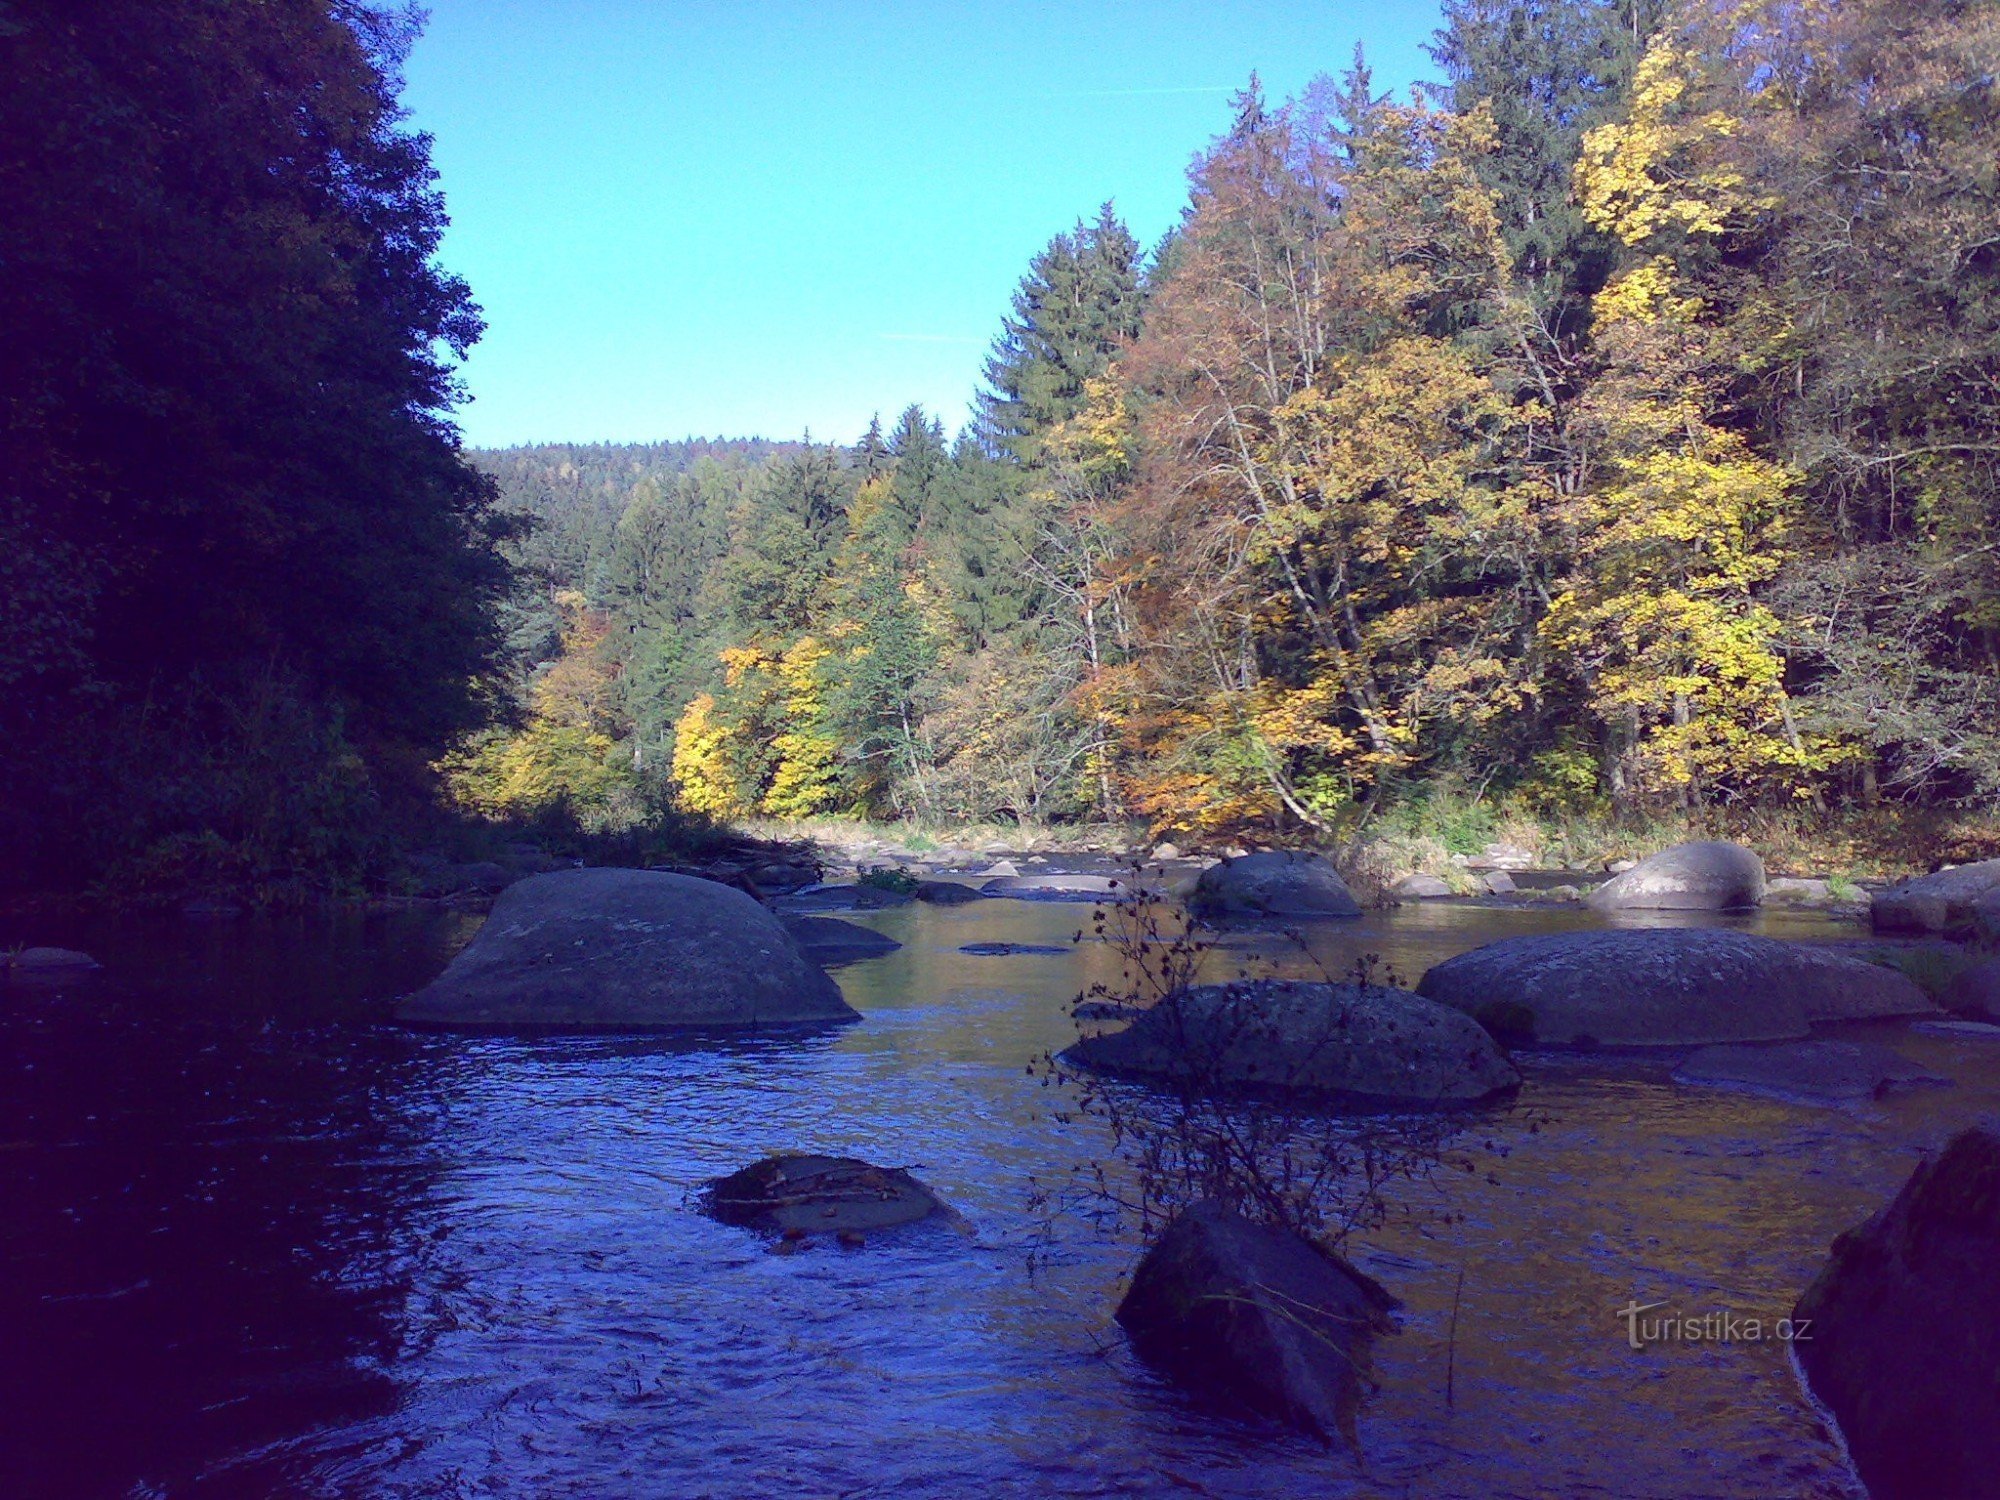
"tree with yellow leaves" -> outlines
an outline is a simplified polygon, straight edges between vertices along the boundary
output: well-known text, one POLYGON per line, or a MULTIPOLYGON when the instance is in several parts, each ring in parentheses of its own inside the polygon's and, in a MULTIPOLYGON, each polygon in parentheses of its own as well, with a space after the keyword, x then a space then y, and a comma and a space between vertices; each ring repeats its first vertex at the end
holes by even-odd
POLYGON ((1733 423, 1734 350, 1723 309, 1704 294, 1704 276, 1733 239, 1754 236, 1773 205, 1720 146, 1742 129, 1736 115, 1693 103, 1700 60, 1671 36, 1654 43, 1639 66, 1628 120, 1589 132, 1575 177, 1584 215, 1634 252, 1633 263, 1595 298, 1595 336, 1602 372, 1583 405, 1598 451, 1594 481, 1567 510, 1575 567, 1551 604, 1541 637, 1578 677, 1605 732, 1610 789, 1620 795, 1668 794, 1686 803, 1714 792, 1810 791, 1812 775, 1838 760, 1838 747, 1800 735, 1786 690, 1781 621, 1757 596, 1779 568, 1799 483, 1795 471, 1758 453, 1733 423))

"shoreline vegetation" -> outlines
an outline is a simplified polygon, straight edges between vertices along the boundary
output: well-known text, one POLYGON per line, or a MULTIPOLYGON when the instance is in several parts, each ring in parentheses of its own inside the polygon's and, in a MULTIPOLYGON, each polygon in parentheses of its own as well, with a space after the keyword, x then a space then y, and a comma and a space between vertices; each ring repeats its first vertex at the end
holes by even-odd
POLYGON ((2000 854, 2000 244, 1993 239, 1991 10, 1859 0, 1830 9, 1561 0, 1536 10, 1450 0, 1431 52, 1440 81, 1392 98, 1361 56, 1280 102, 1251 78, 1189 168, 1186 211, 1158 245, 1142 246, 1108 203, 1047 242, 1003 311, 971 422, 956 432, 914 404, 849 444, 751 438, 465 450, 453 421, 458 363, 483 330, 471 288, 437 263, 446 214, 429 147, 398 105, 415 20, 401 8, 301 0, 216 12, 191 0, 113 0, 89 28, 2 6, 0 128, 29 147, 0 168, 0 321, 19 336, 0 385, 0 899, 270 908, 423 895, 466 867, 568 862, 698 867, 880 827, 884 850, 974 840, 1113 849, 1299 847, 1332 852, 1364 892, 1419 872, 1453 883, 1489 844, 1588 870, 1696 836, 1743 840, 1778 870, 1864 881, 2000 854))

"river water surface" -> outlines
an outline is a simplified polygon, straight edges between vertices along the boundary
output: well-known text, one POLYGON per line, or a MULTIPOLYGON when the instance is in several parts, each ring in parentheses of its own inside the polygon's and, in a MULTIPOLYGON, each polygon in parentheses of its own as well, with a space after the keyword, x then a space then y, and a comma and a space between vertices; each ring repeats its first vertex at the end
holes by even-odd
MULTIPOLYGON (((1133 1358, 1109 1317, 1140 1249, 1133 1232, 1030 1211, 1030 1191, 1103 1151, 1090 1123, 1058 1124, 1029 1060, 1074 1038, 1065 1003, 1118 963, 1090 940, 1060 955, 967 956, 975 941, 1068 945, 1089 907, 1007 900, 860 915, 906 946, 838 974, 863 1021, 827 1034, 697 1046, 671 1040, 517 1039, 408 1034, 382 1023, 392 1000, 439 969, 481 919, 453 912, 37 931, 98 953, 106 976, 65 990, 0 990, 1 1494, 12 1496, 1041 1496, 1848 1496, 1860 1488, 1776 1341, 1628 1347, 1617 1309, 1635 1300, 1682 1313, 1783 1317, 1838 1234, 1892 1195, 1922 1151, 2000 1103, 2000 1043, 1896 1028, 1881 1035, 1958 1084, 1835 1109, 1673 1086, 1662 1062, 1528 1058, 1522 1107, 1471 1125, 1507 1155, 1448 1189, 1349 1249, 1407 1303, 1400 1333, 1381 1342, 1357 1456, 1200 1408, 1133 1358), (846 1153, 917 1170, 964 1218, 787 1257, 692 1210, 703 1181, 775 1150, 846 1153)), ((1404 976, 1499 935, 1580 924, 1577 913, 1428 904, 1375 914, 1314 938, 1331 970, 1373 951, 1404 976)), ((1773 916, 1764 931, 1835 938, 1835 926, 1773 916)))

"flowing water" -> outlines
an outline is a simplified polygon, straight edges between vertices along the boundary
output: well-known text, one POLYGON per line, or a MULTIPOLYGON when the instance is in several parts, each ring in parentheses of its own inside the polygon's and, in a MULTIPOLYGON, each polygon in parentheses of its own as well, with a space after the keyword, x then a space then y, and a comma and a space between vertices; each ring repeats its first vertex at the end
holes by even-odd
MULTIPOLYGON (((740 1496, 799 1495, 1836 1496, 1860 1491, 1777 1341, 1628 1346, 1620 1306, 1783 1317, 1837 1235, 1893 1194, 1921 1151, 2000 1102, 2000 1043, 1898 1029, 1884 1035, 1958 1085, 1835 1109, 1673 1086, 1654 1061, 1530 1059, 1522 1108, 1474 1126, 1507 1155, 1421 1210, 1350 1246, 1357 1261, 1406 1299, 1400 1333, 1381 1341, 1357 1456, 1201 1408, 1134 1359, 1109 1317, 1140 1248, 1130 1233, 1030 1211, 1030 1190, 1103 1150, 1089 1123, 1060 1124, 1028 1061, 1073 1037, 1064 1002, 1119 965, 1089 939, 1060 955, 967 956, 967 942, 1068 944, 1090 908, 1009 900, 864 914, 904 948, 839 973, 862 1022, 825 1034, 726 1043, 411 1035, 381 1023, 390 999, 430 977, 478 925, 466 914, 110 926, 39 935, 93 949, 107 976, 65 990, 0 990, 1 1495, 740 1496), (915 1169, 964 1219, 783 1257, 690 1207, 704 1179, 789 1148, 848 1154, 915 1169)), ((1509 933, 1579 924, 1576 913, 1424 904, 1329 928, 1315 939, 1329 969, 1372 951, 1408 979, 1439 958, 1509 933)), ((1765 930, 1835 937, 1832 925, 1771 917, 1765 930)))

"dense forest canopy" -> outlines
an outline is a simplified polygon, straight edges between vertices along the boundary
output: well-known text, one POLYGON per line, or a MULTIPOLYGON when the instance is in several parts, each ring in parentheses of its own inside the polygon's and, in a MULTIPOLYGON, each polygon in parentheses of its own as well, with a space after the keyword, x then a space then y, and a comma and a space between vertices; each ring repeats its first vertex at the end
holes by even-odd
POLYGON ((1149 259, 1107 207, 1054 239, 1027 271, 997 338, 975 422, 953 443, 914 409, 848 451, 823 450, 814 491, 797 454, 749 472, 723 537, 707 508, 676 501, 716 554, 696 611, 709 640, 640 624, 650 602, 573 568, 573 634, 611 702, 622 680, 652 685, 603 722, 605 750, 639 763, 671 750, 682 796, 715 813, 1064 817, 1135 815, 1193 831, 1325 829, 1444 775, 1552 807, 1993 800, 2000 791, 2000 566, 1995 527, 1995 6, 1874 1, 1672 9, 1653 0, 1451 0, 1433 52, 1445 82, 1406 104, 1377 89, 1364 60, 1278 105, 1252 84, 1193 168, 1183 222, 1149 259), (670 640, 676 691, 640 666, 670 640))
POLYGON ((1 371, 0 662, 9 845, 86 874, 234 860, 279 872, 363 859, 340 832, 435 769, 456 804, 496 820, 548 813, 607 826, 666 814, 1128 820, 1205 836, 1318 837, 1446 781, 1546 811, 1994 805, 2000 793, 2000 5, 1905 0, 1448 0, 1432 53, 1442 79, 1402 100, 1379 88, 1363 57, 1282 102, 1251 81, 1192 165, 1182 220, 1148 253, 1105 204, 1050 240, 1004 310, 971 421, 894 405, 854 445, 745 439, 458 452, 451 361, 480 331, 467 289, 433 262, 443 215, 424 140, 399 123, 396 70, 408 23, 346 0, 44 4, 0 3, 1 155, 0 304, 15 349, 1 371))
POLYGON ((489 484, 463 461, 448 414, 459 393, 451 370, 482 328, 467 287, 433 259, 445 221, 425 138, 402 125, 397 67, 415 33, 408 15, 347 0, 6 0, 0 9, 0 406, 0 766, 0 846, 52 878, 94 875, 136 855, 159 869, 232 862, 256 846, 271 876, 350 863, 383 784, 418 775, 439 746, 481 721, 499 646, 494 610, 506 584, 489 484))

